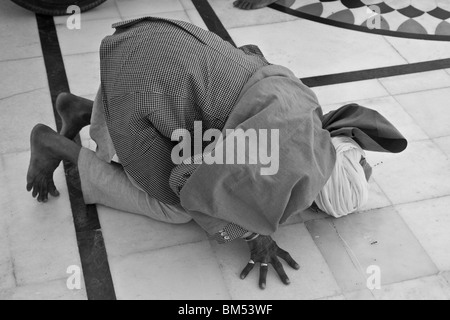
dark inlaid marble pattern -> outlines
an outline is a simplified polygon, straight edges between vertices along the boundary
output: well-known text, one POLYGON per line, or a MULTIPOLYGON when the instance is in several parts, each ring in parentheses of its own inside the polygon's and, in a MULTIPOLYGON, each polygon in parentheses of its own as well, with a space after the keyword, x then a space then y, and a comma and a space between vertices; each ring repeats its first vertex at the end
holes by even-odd
POLYGON ((286 1, 284 0, 277 3, 303 13, 352 25, 375 28, 383 30, 416 35, 445 36, 450 36, 450 1, 444 0, 429 0, 425 1, 417 0, 387 0, 383 1, 377 0, 306 0, 286 1))

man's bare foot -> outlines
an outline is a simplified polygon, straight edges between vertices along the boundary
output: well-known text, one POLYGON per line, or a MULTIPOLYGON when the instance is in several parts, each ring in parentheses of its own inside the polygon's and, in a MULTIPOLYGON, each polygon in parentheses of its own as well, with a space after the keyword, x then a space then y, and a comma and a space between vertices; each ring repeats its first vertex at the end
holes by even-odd
POLYGON ((279 0, 237 0, 232 4, 236 7, 246 10, 258 9, 263 8, 269 5, 278 1, 279 0))
POLYGON ((53 179, 53 174, 61 160, 56 157, 52 149, 53 140, 51 135, 58 135, 55 131, 44 125, 38 124, 33 128, 30 139, 31 147, 31 157, 27 175, 27 190, 29 191, 33 190, 32 196, 37 198, 38 202, 47 202, 49 193, 53 196, 59 196, 59 193, 56 188, 53 179))
POLYGON ((58 95, 56 103, 56 108, 62 120, 62 128, 60 134, 69 139, 73 140, 83 127, 89 125, 92 112, 93 101, 79 97, 69 93, 62 93, 58 95))

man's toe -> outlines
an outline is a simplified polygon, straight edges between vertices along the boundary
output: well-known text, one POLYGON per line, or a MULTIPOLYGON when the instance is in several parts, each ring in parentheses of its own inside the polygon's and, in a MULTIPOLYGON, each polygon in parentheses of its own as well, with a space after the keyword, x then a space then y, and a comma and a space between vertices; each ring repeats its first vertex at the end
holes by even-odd
POLYGON ((49 190, 50 195, 54 197, 58 197, 60 194, 59 192, 56 188, 54 189, 49 190))
POLYGON ((55 186, 53 181, 50 181, 49 183, 48 190, 51 196, 52 195, 54 197, 58 197, 60 194, 58 190, 56 188, 56 186, 55 186))
POLYGON ((33 199, 34 197, 35 199, 38 194, 38 190, 39 190, 37 186, 35 185, 33 185, 33 190, 32 195, 33 199))
POLYGON ((37 198, 38 202, 42 202, 44 197, 44 193, 43 190, 42 185, 40 182, 39 184, 36 189, 37 189, 37 198))
POLYGON ((48 185, 44 184, 41 190, 41 198, 43 202, 47 202, 48 198, 48 191, 47 186, 48 185))
POLYGON ((246 7, 248 4, 248 2, 247 1, 239 0, 234 3, 236 7, 240 8, 241 9, 246 9, 246 7))

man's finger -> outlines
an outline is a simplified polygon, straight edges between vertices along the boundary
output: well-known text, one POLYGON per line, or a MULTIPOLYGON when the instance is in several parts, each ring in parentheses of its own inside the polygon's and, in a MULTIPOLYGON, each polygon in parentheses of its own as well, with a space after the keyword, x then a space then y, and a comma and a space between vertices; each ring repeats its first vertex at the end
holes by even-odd
POLYGON ((293 259, 289 253, 284 250, 280 248, 278 248, 278 250, 277 255, 287 262, 289 266, 296 270, 300 269, 300 265, 293 259))
POLYGON ((286 273, 285 272, 281 262, 276 258, 273 258, 272 263, 273 266, 280 278, 283 283, 287 285, 290 284, 290 281, 286 273))
POLYGON ((245 279, 249 273, 253 270, 255 264, 252 259, 251 261, 250 259, 250 261, 246 266, 241 273, 240 277, 241 279, 245 279))
POLYGON ((260 272, 259 285, 261 289, 265 289, 266 287, 266 281, 268 270, 268 264, 266 263, 261 263, 260 272))

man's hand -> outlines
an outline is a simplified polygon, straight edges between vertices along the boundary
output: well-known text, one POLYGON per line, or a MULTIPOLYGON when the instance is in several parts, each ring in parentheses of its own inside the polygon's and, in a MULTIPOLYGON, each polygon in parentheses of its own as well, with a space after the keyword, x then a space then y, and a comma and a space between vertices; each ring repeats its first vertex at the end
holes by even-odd
POLYGON ((291 282, 285 272, 282 264, 278 258, 279 257, 286 261, 293 269, 297 270, 301 267, 295 262, 289 253, 278 247, 275 241, 269 236, 263 236, 261 235, 254 240, 247 242, 250 249, 251 257, 250 261, 241 273, 241 279, 245 279, 254 267, 256 263, 261 263, 259 285, 261 289, 265 289, 266 285, 266 280, 268 269, 268 264, 272 264, 272 265, 278 274, 282 282, 287 285, 291 282))

